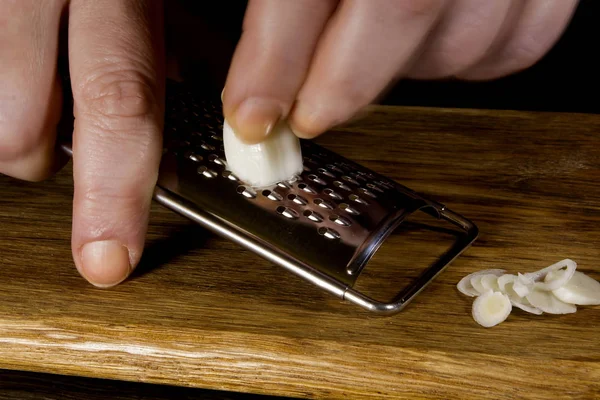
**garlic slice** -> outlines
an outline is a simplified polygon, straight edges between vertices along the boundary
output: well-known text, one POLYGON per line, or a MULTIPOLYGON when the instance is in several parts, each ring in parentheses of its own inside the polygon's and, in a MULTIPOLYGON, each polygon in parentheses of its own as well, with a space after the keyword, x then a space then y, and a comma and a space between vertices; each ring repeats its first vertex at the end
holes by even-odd
POLYGON ((534 283, 533 279, 529 276, 518 273, 517 278, 513 285, 513 289, 520 297, 524 297, 533 289, 534 283))
POLYGON ((534 272, 528 273, 523 274, 532 280, 532 281, 537 282, 543 280, 549 272, 559 270, 566 267, 566 268, 574 270, 576 269, 577 265, 573 260, 565 259, 558 262, 540 270, 534 272))
MULTIPOLYGON (((570 280, 563 286, 554 290, 552 293, 560 300, 566 303, 581 305, 600 305, 600 282, 577 270, 570 280)), ((560 271, 548 273, 547 278, 552 276, 550 274, 560 274, 565 272, 560 271)))
POLYGON ((509 274, 505 274, 497 279, 499 291, 507 295, 509 298, 513 307, 516 307, 526 312, 534 314, 539 315, 543 314, 543 311, 537 308, 532 306, 526 297, 521 297, 514 291, 513 286, 517 279, 516 275, 509 274))
POLYGON ((489 274, 494 274, 492 275, 500 276, 504 274, 506 270, 498 269, 490 269, 486 270, 478 271, 468 275, 461 279, 457 285, 457 289, 463 294, 471 297, 475 297, 480 295, 481 293, 476 290, 471 283, 471 279, 476 276, 480 275, 489 274))
POLYGON ((576 264, 570 260, 563 260, 565 269, 557 263, 555 269, 547 271, 544 278, 544 282, 537 282, 534 284, 535 288, 548 291, 552 291, 557 289, 565 285, 573 276, 576 271, 576 264))
POLYGON ((243 142, 238 138, 226 119, 223 125, 223 138, 226 158, 229 169, 243 182, 256 188, 262 188, 270 186, 282 181, 292 180, 303 171, 303 163, 300 142, 287 123, 281 122, 276 126, 268 137, 261 143, 250 145, 243 142))
POLYGON ((544 312, 550 314, 564 314, 575 313, 577 309, 575 305, 566 303, 560 300, 551 292, 538 289, 533 289, 526 297, 529 302, 535 307, 538 308, 544 312))
POLYGON ((496 292, 489 290, 474 300, 472 308, 472 315, 474 320, 483 327, 491 327, 499 324, 507 319, 512 310, 512 305, 507 295, 500 292, 496 292))
POLYGON ((486 274, 481 277, 480 281, 480 285, 482 286, 485 291, 490 290, 495 291, 499 291, 498 281, 499 277, 497 275, 493 274, 486 274))

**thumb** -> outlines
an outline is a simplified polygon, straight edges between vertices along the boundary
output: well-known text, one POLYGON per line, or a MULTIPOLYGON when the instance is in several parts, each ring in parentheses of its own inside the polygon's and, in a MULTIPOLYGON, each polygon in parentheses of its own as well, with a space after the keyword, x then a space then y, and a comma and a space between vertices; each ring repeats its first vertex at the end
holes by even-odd
POLYGON ((100 287, 114 286, 124 280, 140 260, 144 245, 153 190, 157 180, 162 144, 163 88, 162 43, 158 28, 161 15, 158 0, 72 0, 70 4, 69 53, 75 111, 75 124, 73 141, 74 195, 72 246, 75 263, 80 273, 93 284, 100 287))

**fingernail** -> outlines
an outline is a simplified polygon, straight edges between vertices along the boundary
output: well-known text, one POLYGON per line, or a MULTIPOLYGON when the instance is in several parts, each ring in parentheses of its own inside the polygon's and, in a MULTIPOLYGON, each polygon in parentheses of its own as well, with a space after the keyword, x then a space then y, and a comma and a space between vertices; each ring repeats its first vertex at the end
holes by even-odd
POLYGON ((131 270, 128 249, 117 241, 109 240, 86 243, 83 247, 81 253, 82 269, 81 273, 92 285, 102 288, 112 287, 120 283, 127 278, 131 270))
POLYGON ((248 143, 258 143, 264 140, 271 132, 282 116, 282 109, 280 104, 276 101, 262 98, 249 98, 242 102, 238 108, 234 111, 234 123, 236 132, 242 140, 248 143))
POLYGON ((221 97, 221 102, 223 102, 223 100, 225 89, 223 89, 221 93, 220 99, 221 97))

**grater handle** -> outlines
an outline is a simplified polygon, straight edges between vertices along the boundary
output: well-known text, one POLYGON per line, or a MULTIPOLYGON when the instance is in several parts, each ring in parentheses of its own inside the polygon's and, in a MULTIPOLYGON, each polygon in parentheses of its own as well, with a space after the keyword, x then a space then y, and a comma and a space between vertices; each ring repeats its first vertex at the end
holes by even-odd
POLYGON ((392 315, 401 311, 443 271, 450 264, 466 250, 477 238, 479 234, 477 226, 469 220, 450 210, 443 205, 435 202, 429 201, 429 206, 436 210, 439 218, 456 226, 463 230, 465 234, 460 237, 445 254, 444 254, 418 277, 415 281, 403 289, 392 302, 382 302, 374 299, 352 288, 348 288, 343 295, 343 299, 353 303, 365 309, 378 314, 388 315, 392 315))

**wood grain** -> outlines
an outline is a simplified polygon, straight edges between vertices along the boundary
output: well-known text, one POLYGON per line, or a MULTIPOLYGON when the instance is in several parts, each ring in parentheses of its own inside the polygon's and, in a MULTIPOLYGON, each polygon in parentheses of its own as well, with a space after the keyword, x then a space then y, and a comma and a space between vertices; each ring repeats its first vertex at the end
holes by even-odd
MULTIPOLYGON (((594 115, 525 113, 495 111, 375 107, 367 118, 318 139, 322 144, 439 201, 473 220, 481 229, 481 238, 402 313, 392 317, 377 317, 342 302, 231 243, 214 237, 160 206, 153 206, 145 258, 133 277, 115 289, 102 290, 91 287, 76 273, 71 259, 70 242, 72 180, 70 166, 48 182, 35 184, 0 177, 0 368, 307 398, 531 398, 597 398, 600 394, 600 307, 581 307, 576 314, 532 316, 516 309, 505 323, 487 330, 477 325, 470 316, 471 299, 459 294, 454 286, 465 274, 485 268, 504 268, 512 272, 538 269, 568 257, 579 263, 579 269, 600 280, 600 118, 594 115)), ((395 235, 362 284, 365 290, 392 294, 441 250, 440 235, 431 235, 418 220, 395 235)))

